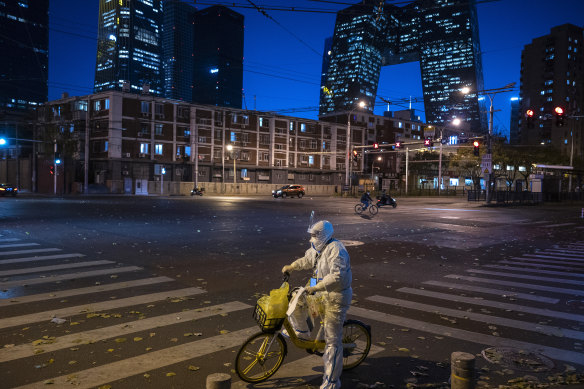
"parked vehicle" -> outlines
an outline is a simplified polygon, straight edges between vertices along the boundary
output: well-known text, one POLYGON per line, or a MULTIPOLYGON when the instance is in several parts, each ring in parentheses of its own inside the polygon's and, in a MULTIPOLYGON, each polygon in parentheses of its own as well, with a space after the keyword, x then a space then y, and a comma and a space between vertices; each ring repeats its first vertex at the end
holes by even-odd
POLYGON ((377 204, 376 202, 377 207, 390 206, 391 206, 394 208, 398 207, 397 206, 397 203, 395 199, 391 197, 387 196, 384 202, 381 198, 381 196, 377 196, 377 204))
POLYGON ((293 185, 285 185, 278 189, 272 191, 272 196, 275 198, 281 197, 283 198, 295 196, 301 198, 305 195, 305 191, 304 187, 300 185, 296 185, 292 184, 293 185))
POLYGON ((18 192, 18 188, 17 187, 10 184, 5 183, 1 183, 0 186, 0 195, 3 196, 9 195, 14 196, 16 196, 18 192))
POLYGON ((203 188, 198 188, 196 187, 191 190, 191 196, 196 195, 202 196, 205 189, 203 188))

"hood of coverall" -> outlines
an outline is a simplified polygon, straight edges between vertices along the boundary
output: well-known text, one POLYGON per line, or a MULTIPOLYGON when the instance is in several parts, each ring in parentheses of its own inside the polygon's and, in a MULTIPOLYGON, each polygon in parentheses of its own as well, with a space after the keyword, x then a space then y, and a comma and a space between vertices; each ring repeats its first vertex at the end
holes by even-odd
POLYGON ((311 235, 310 243, 311 243, 313 248, 319 252, 323 249, 332 237, 334 231, 331 223, 325 220, 316 223, 308 230, 311 235))

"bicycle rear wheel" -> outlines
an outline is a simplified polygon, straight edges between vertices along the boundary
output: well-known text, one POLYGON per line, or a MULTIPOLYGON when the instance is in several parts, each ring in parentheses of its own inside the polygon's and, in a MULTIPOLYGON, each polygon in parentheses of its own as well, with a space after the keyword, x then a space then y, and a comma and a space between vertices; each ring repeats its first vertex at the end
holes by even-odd
POLYGON ((355 206, 355 211, 357 214, 361 214, 363 211, 363 204, 358 204, 356 205, 355 206))
POLYGON ((369 211, 371 215, 373 215, 377 214, 379 209, 375 204, 371 204, 369 208, 369 211))
POLYGON ((273 375, 280 367, 287 353, 287 348, 286 343, 283 337, 280 333, 275 334, 262 332, 254 335, 247 339, 240 349, 236 357, 235 366, 237 374, 243 381, 251 383, 256 383, 264 381, 273 375), (271 342, 270 348, 268 348, 271 342))
POLYGON ((358 366, 367 356, 370 350, 371 344, 371 334, 370 327, 357 320, 346 320, 343 326, 343 335, 342 340, 343 344, 351 344, 351 347, 343 347, 343 370, 349 370, 358 366))

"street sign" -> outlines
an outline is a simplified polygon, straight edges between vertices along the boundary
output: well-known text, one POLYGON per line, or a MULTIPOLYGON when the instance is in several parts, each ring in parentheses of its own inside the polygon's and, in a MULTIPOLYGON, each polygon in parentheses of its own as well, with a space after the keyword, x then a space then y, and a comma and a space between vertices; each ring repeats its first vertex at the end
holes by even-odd
POLYGON ((492 172, 492 154, 483 154, 481 162, 481 172, 485 174, 491 174, 492 172))

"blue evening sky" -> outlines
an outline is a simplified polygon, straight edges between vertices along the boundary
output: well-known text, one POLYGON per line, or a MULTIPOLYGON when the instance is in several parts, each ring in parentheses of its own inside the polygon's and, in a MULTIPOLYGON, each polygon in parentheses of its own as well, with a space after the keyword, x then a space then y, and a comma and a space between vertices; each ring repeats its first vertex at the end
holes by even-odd
MULTIPOLYGON (((317 119, 322 54, 325 38, 333 35, 336 14, 332 13, 320 13, 267 11, 270 19, 254 10, 246 8, 232 8, 245 16, 244 73, 245 108, 266 111, 296 109, 286 115, 313 119, 317 119)), ((534 38, 549 34, 551 27, 567 23, 583 26, 584 0, 478 0, 479 27, 486 89, 497 88, 515 81, 519 87, 521 50, 534 38)), ((92 93, 95 65, 98 12, 98 0, 50 0, 50 45, 49 100, 58 99, 63 91, 75 96, 92 93)), ((419 62, 382 68, 378 95, 389 100, 422 98, 419 62)), ((256 5, 290 7, 328 11, 336 11, 346 7, 339 3, 303 0, 290 1, 278 0, 256 0, 256 5)), ((510 98, 518 95, 518 89, 516 93, 500 94, 495 98, 495 109, 502 110, 495 113, 494 130, 508 135, 510 116, 510 98)), ((423 103, 418 103, 412 106, 423 119, 423 103)), ((379 104, 374 110, 379 115, 388 107, 379 104)), ((408 108, 407 103, 404 107, 390 106, 390 110, 408 108)), ((211 0, 196 3, 220 3, 211 0)), ((357 2, 344 0, 347 5, 357 2)), ((208 5, 196 5, 201 9, 208 5)), ((235 4, 250 4, 242 1, 235 4)), ((391 3, 405 3, 395 0, 391 3)))

